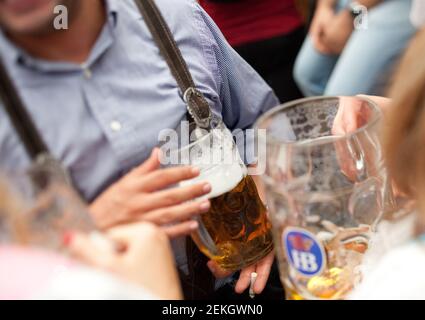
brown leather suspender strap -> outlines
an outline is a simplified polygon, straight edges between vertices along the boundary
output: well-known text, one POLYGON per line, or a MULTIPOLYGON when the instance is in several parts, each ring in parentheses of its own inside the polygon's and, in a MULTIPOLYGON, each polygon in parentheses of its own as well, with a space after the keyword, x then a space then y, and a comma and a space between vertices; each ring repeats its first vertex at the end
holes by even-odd
POLYGON ((162 55, 166 61, 170 69, 180 88, 183 98, 187 105, 189 115, 198 126, 202 128, 210 128, 211 112, 210 107, 204 96, 196 88, 195 84, 185 61, 179 49, 169 28, 153 0, 136 0, 136 3, 162 55))
POLYGON ((33 184, 34 192, 43 192, 53 178, 56 182, 62 181, 64 183, 71 185, 71 179, 66 169, 61 164, 49 151, 47 146, 43 140, 32 119, 25 107, 14 84, 8 74, 4 63, 0 55, 0 99, 3 103, 5 110, 8 115, 11 122, 24 146, 26 151, 32 162, 32 166, 29 169, 28 174, 33 184))
POLYGON ((28 154, 33 161, 41 154, 48 153, 48 148, 39 134, 31 118, 27 112, 17 91, 13 83, 8 74, 2 59, 0 57, 0 98, 3 102, 6 111, 26 150, 28 154))

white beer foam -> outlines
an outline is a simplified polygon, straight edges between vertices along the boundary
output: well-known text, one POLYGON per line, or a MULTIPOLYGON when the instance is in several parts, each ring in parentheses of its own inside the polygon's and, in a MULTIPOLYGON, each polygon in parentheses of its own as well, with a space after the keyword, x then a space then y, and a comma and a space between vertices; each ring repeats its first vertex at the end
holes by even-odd
POLYGON ((246 167, 237 162, 233 164, 227 165, 216 165, 202 171, 200 176, 194 179, 186 181, 181 182, 180 185, 182 187, 191 185, 202 182, 208 182, 211 184, 212 190, 209 194, 200 199, 211 199, 222 195, 234 189, 242 180, 246 176, 247 172, 246 167))
MULTIPOLYGON (((200 176, 194 179, 180 183, 180 186, 192 185, 201 182, 210 182, 212 191, 201 199, 211 199, 222 195, 234 189, 242 180, 247 174, 247 169, 243 162, 235 145, 232 137, 229 131, 229 135, 217 136, 215 143, 211 143, 211 141, 207 140, 199 144, 198 147, 191 150, 187 157, 190 157, 190 162, 192 166, 197 167, 201 170, 200 176)), ((215 133, 220 133, 220 130, 215 133)))
POLYGON ((246 168, 242 167, 239 163, 235 163, 231 165, 226 165, 216 166, 211 168, 201 175, 200 179, 206 181, 210 183, 212 187, 211 193, 207 195, 207 198, 210 199, 220 196, 234 189, 242 180, 246 175, 246 168))

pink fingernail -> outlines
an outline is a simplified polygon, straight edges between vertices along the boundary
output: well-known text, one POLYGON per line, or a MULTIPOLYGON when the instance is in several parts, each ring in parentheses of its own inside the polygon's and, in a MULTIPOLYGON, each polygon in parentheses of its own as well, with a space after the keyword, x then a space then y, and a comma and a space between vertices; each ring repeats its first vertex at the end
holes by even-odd
POLYGON ((206 183, 203 188, 203 190, 206 194, 207 193, 211 192, 212 188, 210 184, 208 183, 206 183))
POLYGON ((193 221, 190 225, 190 229, 193 230, 194 230, 198 229, 199 225, 197 221, 193 221))
POLYGON ((62 237, 62 242, 65 247, 69 247, 71 244, 74 238, 74 233, 70 231, 68 231, 64 233, 62 237))
POLYGON ((201 211, 205 212, 209 210, 211 206, 210 202, 208 201, 204 201, 206 202, 201 203, 200 208, 201 211))
POLYGON ((191 170, 194 175, 199 175, 200 173, 200 169, 197 167, 193 167, 192 170, 191 170))

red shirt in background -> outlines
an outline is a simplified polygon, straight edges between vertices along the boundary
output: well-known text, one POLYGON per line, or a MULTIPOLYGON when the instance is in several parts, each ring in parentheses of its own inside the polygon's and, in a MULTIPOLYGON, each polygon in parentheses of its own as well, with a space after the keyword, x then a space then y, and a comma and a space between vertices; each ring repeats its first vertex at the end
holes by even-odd
POLYGON ((293 31, 302 25, 302 19, 294 4, 294 0, 244 0, 232 3, 225 3, 213 2, 209 0, 199 0, 201 5, 217 24, 226 38, 232 46, 236 46, 248 43, 267 39, 287 34, 293 31))

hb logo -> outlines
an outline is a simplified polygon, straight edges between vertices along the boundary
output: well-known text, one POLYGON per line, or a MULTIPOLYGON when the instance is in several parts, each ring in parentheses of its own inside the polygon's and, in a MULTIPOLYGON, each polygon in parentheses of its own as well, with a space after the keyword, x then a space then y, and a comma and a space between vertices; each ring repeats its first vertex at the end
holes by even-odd
POLYGON ((326 261, 326 256, 322 244, 316 240, 314 235, 306 230, 291 227, 286 229, 283 235, 283 242, 288 262, 297 272, 306 277, 312 277, 320 274, 325 269, 326 261))

